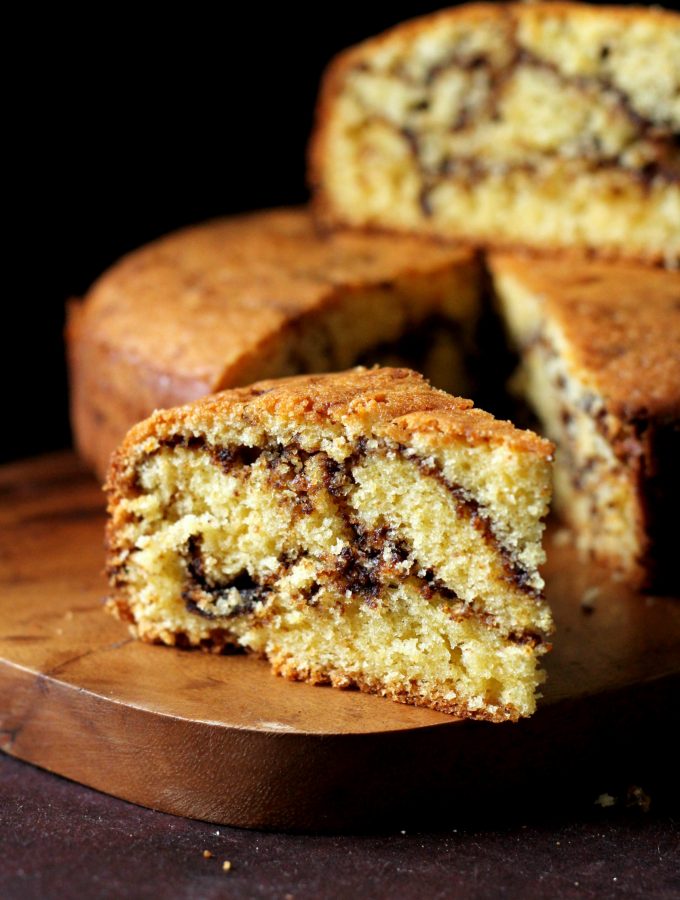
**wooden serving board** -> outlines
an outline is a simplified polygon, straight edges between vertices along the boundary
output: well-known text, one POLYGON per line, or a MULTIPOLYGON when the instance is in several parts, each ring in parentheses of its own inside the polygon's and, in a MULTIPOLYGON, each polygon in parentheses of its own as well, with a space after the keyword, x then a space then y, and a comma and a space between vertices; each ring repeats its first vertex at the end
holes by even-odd
POLYGON ((0 475, 0 747, 8 753, 89 786, 148 807, 215 822, 261 828, 304 829, 360 828, 454 819, 483 810, 500 814, 541 797, 554 803, 581 790, 605 790, 615 776, 631 777, 633 760, 657 769, 670 758, 680 682, 680 600, 638 597, 577 560, 572 549, 553 536, 549 539, 548 594, 558 624, 553 653, 546 659, 549 678, 536 716, 513 726, 461 721, 432 711, 406 707, 378 697, 284 681, 271 675, 267 663, 245 655, 219 656, 147 645, 132 640, 125 626, 103 613, 103 499, 100 488, 69 453, 4 467, 0 475), (593 613, 584 612, 579 601, 593 586, 600 586, 593 613))

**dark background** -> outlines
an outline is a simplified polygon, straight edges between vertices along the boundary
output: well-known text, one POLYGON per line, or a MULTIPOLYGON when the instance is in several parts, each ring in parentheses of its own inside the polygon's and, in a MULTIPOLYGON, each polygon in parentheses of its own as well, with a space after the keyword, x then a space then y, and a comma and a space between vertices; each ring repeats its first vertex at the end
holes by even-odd
POLYGON ((231 4, 210 13, 190 4, 175 16, 165 7, 155 22, 111 5, 89 22, 78 14, 50 13, 18 30, 11 38, 19 63, 9 86, 14 162, 5 169, 5 186, 16 205, 8 218, 18 225, 8 263, 17 278, 6 301, 6 326, 0 383, 6 387, 0 461, 68 445, 67 393, 62 332, 66 298, 83 295, 97 276, 123 254, 172 229, 213 216, 302 201, 306 198, 304 154, 322 69, 334 53, 401 20, 439 7, 438 3, 291 5, 231 4))
POLYGON ((92 19, 66 12, 37 13, 5 38, 18 61, 5 88, 9 98, 9 145, 15 152, 3 171, 6 191, 13 199, 5 215, 12 236, 5 310, 5 336, 0 385, 5 385, 3 439, 0 443, 0 461, 69 445, 66 375, 62 337, 64 302, 71 296, 82 296, 97 276, 121 255, 169 230, 210 217, 256 208, 301 202, 306 198, 304 156, 319 79, 324 66, 337 51, 400 21, 441 7, 436 3, 279 5, 231 4, 212 14, 190 4, 173 17, 166 7, 155 21, 117 6, 100 8, 92 19))

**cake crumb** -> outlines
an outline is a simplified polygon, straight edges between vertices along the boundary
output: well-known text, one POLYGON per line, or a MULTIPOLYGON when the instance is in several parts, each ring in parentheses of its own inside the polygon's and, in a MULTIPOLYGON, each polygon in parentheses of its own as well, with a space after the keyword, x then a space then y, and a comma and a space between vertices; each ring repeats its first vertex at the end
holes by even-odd
POLYGON ((203 857, 206 859, 213 858, 213 854, 210 850, 206 849, 205 848, 202 852, 203 857))
POLYGON ((611 795, 607 793, 600 794, 595 802, 595 805, 598 805, 603 808, 606 808, 614 806, 616 802, 616 798, 611 795))
POLYGON ((640 786, 630 786, 627 791, 626 800, 626 806, 631 807, 637 807, 644 812, 649 812, 651 805, 651 798, 640 786))
POLYGON ((584 613, 592 613, 595 608, 595 602, 600 594, 600 586, 589 586, 583 593, 580 603, 582 609, 584 613))
POLYGON ((230 871, 232 869, 232 865, 231 861, 227 860, 225 860, 222 865, 222 870, 226 872, 230 871))

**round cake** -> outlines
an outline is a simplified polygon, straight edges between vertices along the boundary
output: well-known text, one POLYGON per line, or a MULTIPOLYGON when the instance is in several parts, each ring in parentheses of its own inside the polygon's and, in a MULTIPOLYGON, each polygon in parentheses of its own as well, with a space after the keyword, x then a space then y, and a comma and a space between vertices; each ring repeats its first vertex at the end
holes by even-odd
POLYGON ((103 479, 112 453, 130 427, 156 409, 175 406, 224 388, 245 385, 262 378, 346 369, 358 363, 410 364, 442 388, 466 395, 464 355, 469 348, 479 309, 479 265, 474 251, 411 237, 381 236, 358 232, 317 233, 305 208, 268 211, 217 220, 177 232, 128 255, 100 278, 82 302, 73 302, 68 310, 67 338, 71 379, 71 411, 76 444, 82 456, 103 479))

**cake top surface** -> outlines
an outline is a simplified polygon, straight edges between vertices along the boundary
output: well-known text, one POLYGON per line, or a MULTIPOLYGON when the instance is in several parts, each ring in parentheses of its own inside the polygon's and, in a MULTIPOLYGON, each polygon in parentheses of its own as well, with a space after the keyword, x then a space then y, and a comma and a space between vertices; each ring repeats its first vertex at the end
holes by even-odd
POLYGON ((176 433, 203 434, 221 422, 246 425, 249 429, 267 431, 273 423, 284 422, 288 430, 329 426, 343 428, 355 436, 380 437, 406 444, 416 436, 433 449, 462 444, 470 446, 506 446, 513 452, 529 453, 547 459, 552 456, 553 444, 531 432, 519 429, 508 421, 495 419, 491 414, 475 408, 472 402, 432 388, 420 374, 408 369, 359 367, 345 372, 317 375, 308 375, 262 381, 247 387, 232 389, 208 396, 185 406, 158 412, 132 429, 121 448, 122 454, 149 437, 163 439, 176 433))
POLYGON ((181 371, 186 378, 206 379, 213 389, 220 387, 220 376, 248 354, 267 353, 267 341, 303 316, 332 303, 338 291, 383 286, 405 278, 474 264, 474 251, 416 238, 341 232, 330 234, 318 234, 307 211, 301 207, 267 211, 217 220, 178 231, 128 255, 101 277, 86 297, 81 325, 120 353, 144 360, 155 371, 181 371))
POLYGON ((555 257, 542 259, 515 254, 493 253, 489 258, 492 271, 508 274, 541 299, 549 315, 557 321, 570 346, 572 355, 586 381, 592 383, 605 399, 611 412, 624 418, 678 416, 680 412, 680 272, 631 264, 606 263, 555 257))

